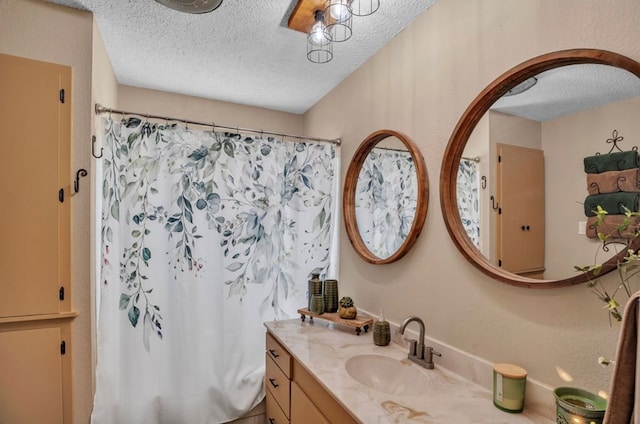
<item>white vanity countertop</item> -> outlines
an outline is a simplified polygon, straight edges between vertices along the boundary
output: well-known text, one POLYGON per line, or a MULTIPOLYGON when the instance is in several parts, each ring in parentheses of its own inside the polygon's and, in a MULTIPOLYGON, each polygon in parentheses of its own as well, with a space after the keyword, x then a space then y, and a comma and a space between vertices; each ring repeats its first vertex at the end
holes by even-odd
POLYGON ((492 392, 439 366, 435 356, 435 369, 427 370, 407 360, 407 349, 395 343, 383 347, 374 345, 371 331, 356 336, 354 329, 319 319, 309 320, 292 319, 264 323, 269 332, 288 349, 297 361, 301 363, 346 409, 355 418, 364 424, 402 423, 457 424, 553 424, 553 421, 526 410, 518 415, 501 411, 493 405, 492 392), (400 360, 408 366, 414 367, 416 373, 426 373, 431 386, 427 393, 418 395, 397 395, 384 393, 365 386, 351 377, 344 368, 347 359, 360 354, 377 354, 400 360))

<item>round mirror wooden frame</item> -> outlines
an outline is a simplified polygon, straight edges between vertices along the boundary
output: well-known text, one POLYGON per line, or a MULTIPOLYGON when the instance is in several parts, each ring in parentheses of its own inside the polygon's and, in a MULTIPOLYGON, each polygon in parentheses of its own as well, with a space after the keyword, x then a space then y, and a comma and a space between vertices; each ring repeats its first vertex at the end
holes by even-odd
MULTIPOLYGON (((573 49, 546 54, 527 61, 511 69, 496 79, 480 93, 465 111, 454 130, 444 154, 441 171, 440 186, 441 208, 448 232, 459 250, 470 262, 484 273, 502 282, 515 286, 531 288, 552 288, 568 286, 585 282, 594 277, 593 273, 582 273, 570 278, 555 280, 537 280, 520 276, 503 270, 490 263, 475 246, 467 235, 461 221, 457 205, 456 186, 459 162, 466 144, 474 128, 490 107, 510 89, 529 78, 547 70, 563 66, 577 64, 600 64, 613 66, 627 70, 640 78, 640 63, 621 55, 607 51, 592 49, 573 49)), ((617 268, 615 264, 626 255, 626 249, 604 262, 600 276, 617 268)), ((640 237, 636 237, 631 243, 629 248, 636 250, 640 247, 640 237)))
POLYGON ((366 261, 373 264, 386 264, 394 262, 405 256, 417 239, 423 227, 427 212, 429 188, 425 162, 418 148, 406 135, 392 130, 384 129, 370 134, 361 144, 354 155, 348 169, 346 176, 343 195, 343 213, 347 234, 352 245, 359 256, 366 261), (406 239, 396 252, 386 258, 381 258, 372 253, 362 239, 357 223, 355 205, 357 184, 361 168, 370 152, 377 144, 389 137, 395 137, 403 143, 411 155, 415 166, 417 181, 417 203, 413 222, 406 239))

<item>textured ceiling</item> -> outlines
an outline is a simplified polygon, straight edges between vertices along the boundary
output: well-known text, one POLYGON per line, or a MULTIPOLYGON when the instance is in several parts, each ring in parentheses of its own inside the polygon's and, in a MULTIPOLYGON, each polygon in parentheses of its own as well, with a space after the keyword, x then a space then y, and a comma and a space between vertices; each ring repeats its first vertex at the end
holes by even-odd
POLYGON ((628 71, 610 66, 593 64, 566 66, 543 72, 537 76, 537 84, 530 89, 520 94, 503 97, 493 105, 492 109, 505 113, 537 121, 544 121, 580 111, 589 109, 640 95, 640 79, 628 71))
POLYGON ((334 59, 327 64, 313 64, 306 59, 306 35, 286 28, 288 18, 297 0, 224 0, 219 8, 208 14, 187 14, 170 9, 152 0, 48 0, 55 3, 93 12, 119 83, 128 85, 189 95, 301 114, 305 112, 433 4, 436 0, 382 0, 379 11, 368 17, 354 17, 352 39, 342 43, 334 43, 334 59))

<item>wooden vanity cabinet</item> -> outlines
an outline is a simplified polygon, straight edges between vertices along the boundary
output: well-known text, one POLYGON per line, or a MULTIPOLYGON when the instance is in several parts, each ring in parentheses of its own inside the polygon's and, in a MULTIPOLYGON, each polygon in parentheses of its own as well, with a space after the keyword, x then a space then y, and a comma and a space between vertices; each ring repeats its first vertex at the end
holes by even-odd
POLYGON ((268 331, 266 337, 266 374, 265 379, 267 424, 356 424, 357 422, 313 376, 296 360, 290 354, 268 331))

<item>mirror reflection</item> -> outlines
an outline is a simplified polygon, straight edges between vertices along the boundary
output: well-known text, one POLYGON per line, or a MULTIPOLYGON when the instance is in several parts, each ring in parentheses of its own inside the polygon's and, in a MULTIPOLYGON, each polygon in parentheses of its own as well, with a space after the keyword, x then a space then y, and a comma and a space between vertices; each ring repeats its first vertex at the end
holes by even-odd
MULTIPOLYGON (((615 130, 625 139, 617 144, 624 151, 640 145, 640 79, 632 73, 616 67, 598 64, 576 64, 547 70, 525 81, 530 87, 519 94, 508 93, 493 104, 476 125, 468 139, 458 165, 456 198, 459 215, 468 237, 488 262, 502 269, 524 277, 549 280, 559 280, 575 276, 574 265, 591 265, 601 242, 588 237, 584 204, 588 191, 583 159, 598 153, 608 153, 612 146, 607 141, 615 130)), ((598 253, 597 261, 602 262, 617 251, 598 253)))
POLYGON ((395 137, 389 137, 376 144, 369 152, 360 170, 356 186, 355 212, 357 225, 360 236, 367 247, 377 257, 385 259, 397 252, 407 238, 415 217, 418 198, 418 189, 416 168, 411 154, 401 140, 395 137))
POLYGON ((383 129, 372 133, 364 139, 356 151, 349 165, 345 180, 343 196, 343 214, 347 235, 357 254, 364 260, 373 264, 388 264, 401 259, 413 246, 422 230, 428 209, 428 180, 424 159, 415 143, 402 133, 393 130, 383 129))

